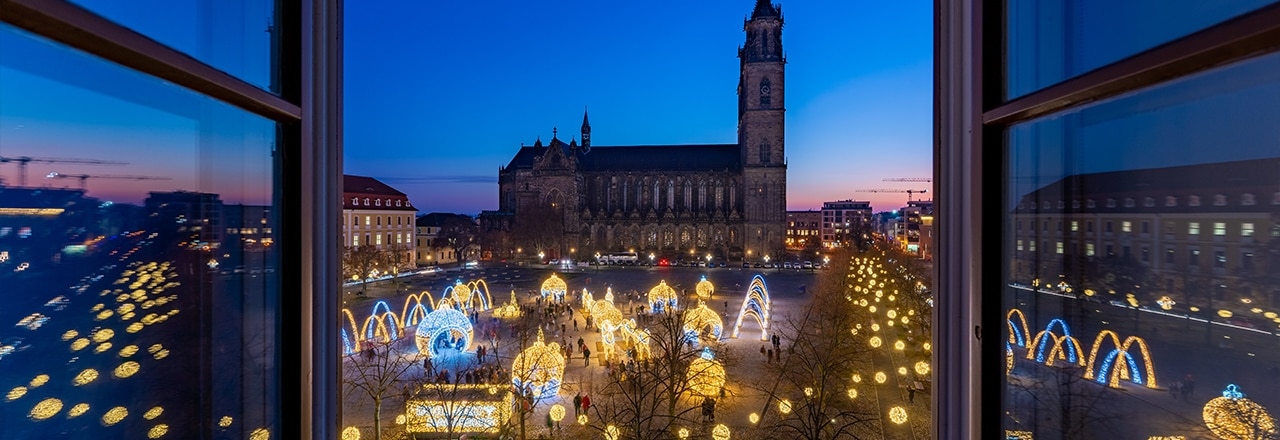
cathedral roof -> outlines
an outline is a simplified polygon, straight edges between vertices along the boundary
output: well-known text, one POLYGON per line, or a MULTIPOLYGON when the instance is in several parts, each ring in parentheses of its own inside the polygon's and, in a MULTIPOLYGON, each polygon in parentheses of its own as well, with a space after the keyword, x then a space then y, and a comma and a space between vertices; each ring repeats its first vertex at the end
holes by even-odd
MULTIPOLYGON (((577 152, 578 169, 585 172, 596 171, 708 171, 723 170, 736 171, 741 169, 740 150, 738 144, 694 144, 689 145, 633 146, 614 146, 592 147, 589 153, 577 152)), ((536 157, 546 153, 547 148, 525 146, 519 150, 506 169, 531 168, 536 157)))

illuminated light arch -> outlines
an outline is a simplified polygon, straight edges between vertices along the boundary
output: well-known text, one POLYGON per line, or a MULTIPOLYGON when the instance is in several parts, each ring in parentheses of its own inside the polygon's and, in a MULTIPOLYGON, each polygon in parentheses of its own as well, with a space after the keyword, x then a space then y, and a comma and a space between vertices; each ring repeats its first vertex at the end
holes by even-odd
POLYGON ((406 328, 416 325, 430 310, 427 308, 435 306, 435 301, 430 292, 425 290, 416 294, 411 294, 405 299, 401 315, 401 327, 406 328), (423 297, 427 298, 426 305, 423 304, 423 297))
POLYGON ((527 394, 538 400, 556 397, 564 374, 566 360, 561 351, 560 344, 553 342, 547 345, 540 329, 536 342, 521 352, 513 361, 511 370, 512 374, 512 384, 523 395, 527 394))
POLYGON ((747 315, 751 315, 761 328, 761 340, 768 340, 768 324, 771 304, 767 286, 760 275, 755 275, 749 286, 747 295, 744 300, 734 326, 732 337, 737 339, 743 320, 747 315))
POLYGON ((472 324, 466 314, 450 307, 443 307, 432 312, 422 319, 417 328, 415 342, 420 352, 428 353, 432 357, 438 357, 437 343, 440 338, 448 336, 460 338, 460 346, 456 347, 459 351, 466 352, 470 350, 474 337, 472 324))
POLYGON ((567 292, 567 284, 555 274, 551 274, 541 285, 540 293, 543 298, 547 298, 549 297, 557 301, 563 300, 567 292))
POLYGON ((1098 333, 1093 343, 1086 366, 1086 370, 1083 376, 1087 379, 1095 379, 1094 368, 1098 352, 1103 348, 1102 343, 1109 339, 1112 343, 1112 348, 1118 348, 1122 345, 1119 336, 1113 331, 1104 329, 1098 333))
POLYGON ((343 346, 344 354, 351 354, 355 352, 355 347, 346 329, 345 328, 340 331, 343 346))
POLYGON ((1007 325, 1009 329, 1009 343, 1022 347, 1027 347, 1027 343, 1026 338, 1030 333, 1026 318, 1024 314, 1021 310, 1014 308, 1009 311, 1007 315, 1007 325), (1018 317, 1017 326, 1013 319, 1015 315, 1018 317))
POLYGON ((362 335, 365 340, 372 340, 382 342, 388 342, 396 340, 402 335, 402 329, 400 326, 400 319, 390 309, 388 304, 384 301, 380 300, 375 303, 371 315, 364 322, 362 326, 362 335), (384 310, 383 314, 379 314, 379 310, 384 310))
POLYGON ((678 295, 676 291, 665 283, 664 279, 660 284, 652 288, 648 294, 648 300, 650 306, 654 312, 661 313, 668 307, 675 309, 678 304, 678 295))
POLYGON ((1046 357, 1045 349, 1051 342, 1054 347, 1051 352, 1060 350, 1064 352, 1066 360, 1072 363, 1079 363, 1083 366, 1083 351, 1079 346, 1078 340, 1071 336, 1069 326, 1061 319, 1052 319, 1045 329, 1036 334, 1034 338, 1028 343, 1028 348, 1033 345, 1037 348, 1033 351, 1028 349, 1027 358, 1042 363, 1046 363, 1046 357), (1058 335, 1052 331, 1056 324, 1062 330, 1062 336, 1058 335), (1065 341, 1069 346, 1066 350, 1059 346, 1065 341))
POLYGON ((1076 363, 1077 365, 1084 366, 1084 355, 1080 348, 1079 341, 1070 336, 1061 336, 1056 339, 1044 362, 1046 366, 1053 366, 1055 360, 1060 359, 1067 360, 1076 363))
MULTIPOLYGON (((1157 388, 1157 383, 1154 368, 1146 342, 1142 338, 1135 336, 1129 336, 1125 341, 1110 352, 1098 368, 1095 381, 1113 387, 1118 387, 1121 379, 1128 380, 1139 385, 1144 385, 1149 388, 1157 388), (1135 343, 1138 347, 1143 360, 1144 368, 1140 369, 1130 350, 1135 343), (1143 370, 1147 375, 1144 381, 1142 374, 1143 370)), ((1087 379, 1090 372, 1086 372, 1087 379)))
POLYGON ((492 308, 492 298, 487 283, 482 278, 468 283, 468 286, 471 290, 474 296, 475 301, 480 303, 478 310, 483 311, 492 308))
POLYGON ((346 319, 349 327, 343 328, 344 338, 347 334, 354 335, 354 340, 343 340, 346 342, 350 343, 350 348, 346 354, 350 354, 360 349, 360 344, 358 344, 364 340, 359 336, 361 335, 360 328, 356 323, 356 321, 353 315, 349 309, 343 308, 342 312, 346 319))
POLYGON ((710 326, 708 333, 712 335, 715 340, 719 340, 722 334, 723 324, 722 320, 717 313, 708 308, 704 302, 700 301, 697 307, 686 311, 683 318, 683 327, 686 334, 686 340, 697 341, 710 326))
POLYGON ((711 397, 718 396, 721 389, 724 385, 726 376, 724 367, 714 356, 709 347, 705 347, 699 357, 692 360, 687 370, 686 379, 692 394, 704 397, 711 397))
POLYGON ((702 300, 708 300, 714 294, 715 288, 711 282, 707 280, 704 274, 696 285, 695 290, 698 298, 702 300))

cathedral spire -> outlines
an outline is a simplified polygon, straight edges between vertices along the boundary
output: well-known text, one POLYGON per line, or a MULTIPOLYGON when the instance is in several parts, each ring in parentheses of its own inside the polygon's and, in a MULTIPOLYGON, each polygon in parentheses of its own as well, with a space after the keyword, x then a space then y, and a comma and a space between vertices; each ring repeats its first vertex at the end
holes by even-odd
POLYGON ((591 129, 588 118, 588 114, 586 109, 584 106, 584 114, 583 121, 581 129, 582 144, 582 150, 585 152, 589 151, 590 147, 590 137, 591 129))
POLYGON ((764 17, 778 17, 780 14, 779 8, 775 8, 768 0, 757 0, 756 4, 751 17, 752 20, 764 17))

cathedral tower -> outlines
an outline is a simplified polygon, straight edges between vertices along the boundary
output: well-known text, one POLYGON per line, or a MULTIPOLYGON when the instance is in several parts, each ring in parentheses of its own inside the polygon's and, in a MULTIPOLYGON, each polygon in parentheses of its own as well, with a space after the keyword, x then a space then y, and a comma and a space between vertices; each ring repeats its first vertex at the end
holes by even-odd
POLYGON ((766 254, 780 257, 784 249, 786 198, 784 75, 785 60, 781 37, 783 22, 780 6, 771 4, 766 0, 758 0, 751 15, 744 23, 745 43, 739 50, 741 70, 738 88, 739 106, 738 140, 743 168, 743 186, 744 242, 749 258, 759 258, 766 254))

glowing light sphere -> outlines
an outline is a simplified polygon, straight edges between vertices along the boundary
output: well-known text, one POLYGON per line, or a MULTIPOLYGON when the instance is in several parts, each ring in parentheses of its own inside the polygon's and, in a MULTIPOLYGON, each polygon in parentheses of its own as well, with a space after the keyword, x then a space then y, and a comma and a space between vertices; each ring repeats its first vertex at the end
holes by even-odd
POLYGON ((586 414, 579 414, 576 419, 578 424, 581 425, 585 425, 589 422, 588 417, 586 414))
POLYGON ((270 432, 265 428, 257 428, 251 432, 249 436, 249 440, 269 440, 270 436, 270 432))
POLYGON ((28 392, 28 388, 23 386, 17 386, 12 389, 7 393, 6 398, 7 401, 12 401, 22 397, 28 392))
POLYGON ((114 331, 110 329, 102 329, 93 333, 92 338, 94 342, 101 343, 106 341, 110 339, 114 336, 114 331))
POLYGON ((749 414, 748 418, 751 424, 756 424, 759 422, 760 418, 759 414, 758 414, 754 412, 749 414))
POLYGON ((875 323, 874 322, 871 326, 871 329, 874 331, 878 332, 880 329, 880 325, 875 323))
POLYGON ((875 375, 875 381, 880 384, 881 384, 885 383, 887 379, 887 375, 883 372, 877 372, 875 375))
POLYGON ((722 424, 717 424, 712 430, 712 438, 715 440, 728 440, 730 437, 730 429, 726 425, 722 424))
POLYGON ((614 425, 611 424, 606 426, 604 434, 606 440, 618 440, 620 436, 620 430, 614 425))
POLYGON ((361 436, 359 429, 353 426, 348 426, 342 430, 341 435, 341 440, 360 440, 361 436))
POLYGON ((110 318, 114 314, 114 310, 106 309, 108 310, 103 310, 96 315, 95 320, 100 321, 110 318))
POLYGON ((895 349, 900 351, 905 350, 905 343, 902 341, 899 341, 895 342, 894 347, 895 349))
POLYGON ((163 359, 168 356, 170 352, 169 351, 168 349, 162 349, 152 354, 154 358, 158 360, 163 359))
POLYGON ((705 274, 696 285, 695 288, 696 293, 699 299, 708 300, 714 293, 714 285, 706 279, 705 274))
POLYGON ((682 439, 686 439, 690 436, 690 431, 686 428, 681 427, 677 432, 677 434, 678 438, 682 439))
POLYGON ((561 421, 565 417, 566 411, 564 406, 560 404, 555 404, 549 409, 549 414, 553 421, 557 422, 561 421))
POLYGON ((73 330, 68 330, 62 335, 61 339, 64 341, 68 341, 74 338, 79 334, 77 330, 71 329, 73 330))
POLYGON ((1217 312, 1217 315, 1223 318, 1229 318, 1233 316, 1233 312, 1229 311, 1231 310, 1222 309, 1217 312))
POLYGON ((109 410, 102 416, 101 421, 104 426, 113 426, 128 416, 128 412, 126 408, 122 406, 117 406, 109 410))
POLYGON ((718 395, 720 390, 724 385, 726 375, 724 366, 714 359, 709 347, 703 350, 702 354, 691 362, 687 370, 686 379, 692 392, 705 397, 710 397, 718 395))
POLYGON ((152 420, 159 416, 163 413, 164 409, 160 406, 156 406, 151 408, 143 414, 143 418, 147 420, 152 420))
POLYGON ((554 273, 542 283, 541 290, 542 298, 550 297, 557 300, 562 300, 567 292, 567 286, 565 282, 556 275, 554 273))
POLYGON ((1271 311, 1263 312, 1263 316, 1269 319, 1275 319, 1279 317, 1280 317, 1276 312, 1271 311))
POLYGON ((517 355, 511 367, 513 385, 523 393, 529 393, 537 400, 554 397, 558 392, 564 373, 566 361, 561 351, 560 344, 553 342, 547 345, 540 329, 536 342, 517 355))
POLYGON ((152 427, 148 432, 148 438, 153 439, 157 439, 162 437, 167 434, 168 428, 168 424, 159 424, 152 427))
POLYGON ((805 387, 803 391, 806 396, 811 398, 814 392, 814 391, 812 387, 805 387))
POLYGON ((136 333, 144 328, 144 324, 139 322, 135 322, 126 327, 126 332, 131 333, 136 333))
POLYGON ((899 406, 895 406, 890 409, 889 414, 890 421, 896 424, 904 424, 907 420, 907 412, 903 407, 899 406))
POLYGON ((847 394, 850 399, 856 399, 858 395, 858 394, 857 390, 853 388, 849 388, 847 391, 847 394))
POLYGON ((668 307, 675 308, 678 304, 678 295, 676 291, 665 283, 664 279, 660 284, 652 288, 648 294, 648 301, 650 305, 656 312, 660 312, 668 307))
POLYGON ((460 351, 465 352, 470 350, 474 334, 472 325, 469 318, 462 312, 445 304, 423 317, 418 325, 415 337, 415 342, 420 353, 426 353, 433 357, 438 357, 440 345, 450 343, 450 340, 454 340, 454 347, 460 351))
POLYGON ((1214 398, 1205 404, 1202 414, 1206 427, 1217 436, 1224 439, 1241 439, 1272 438, 1276 433, 1276 427, 1275 420, 1264 407, 1246 398, 1236 385, 1232 384, 1226 388, 1221 397, 1214 398))
POLYGON ((109 342, 104 342, 98 345, 100 346, 95 347, 94 352, 96 354, 100 354, 109 350, 112 348, 112 344, 109 342))
POLYGON ((222 428, 226 428, 231 426, 233 422, 233 418, 229 416, 224 416, 219 419, 218 426, 222 428))
POLYGON ((81 386, 90 383, 98 378, 99 374, 95 369, 89 368, 80 372, 73 380, 73 384, 76 386, 81 386))
POLYGON ((48 382, 49 376, 45 374, 39 374, 32 379, 29 383, 32 388, 36 388, 41 386, 48 382))
POLYGON ((914 365, 914 369, 918 375, 928 375, 930 372, 930 364, 926 361, 919 361, 914 365))
POLYGON ((869 312, 874 313, 876 313, 877 309, 874 305, 868 308, 869 312))
POLYGON ((924 350, 928 351, 931 350, 931 343, 927 342, 926 342, 922 345, 924 349, 924 350))
POLYGON ((886 311, 886 316, 891 319, 895 319, 897 317, 897 313, 895 310, 889 309, 891 310, 886 311))
POLYGON ((898 370, 897 370, 900 375, 904 375, 904 376, 908 373, 908 369, 905 367, 899 367, 898 370))
POLYGON ((690 309, 685 312, 683 320, 684 324, 684 331, 693 338, 699 337, 704 332, 716 340, 720 338, 722 333, 723 323, 718 313, 711 310, 700 300, 697 307, 690 309))
POLYGON ((778 407, 780 412, 783 414, 787 414, 791 413, 792 409, 792 405, 790 401, 786 399, 782 399, 784 400, 779 401, 778 407))
POLYGON ((854 383, 859 383, 862 381, 862 377, 858 374, 854 373, 851 378, 854 383))
POLYGON ((29 418, 38 421, 49 419, 61 411, 63 404, 61 400, 56 398, 47 398, 36 404, 29 413, 29 418))
POLYGON ((71 407, 68 411, 68 418, 73 418, 78 417, 82 415, 88 411, 90 407, 87 403, 80 403, 71 407))
POLYGON ((872 336, 869 340, 869 342, 870 346, 874 348, 878 348, 882 345, 882 341, 880 337, 876 336, 872 336))

